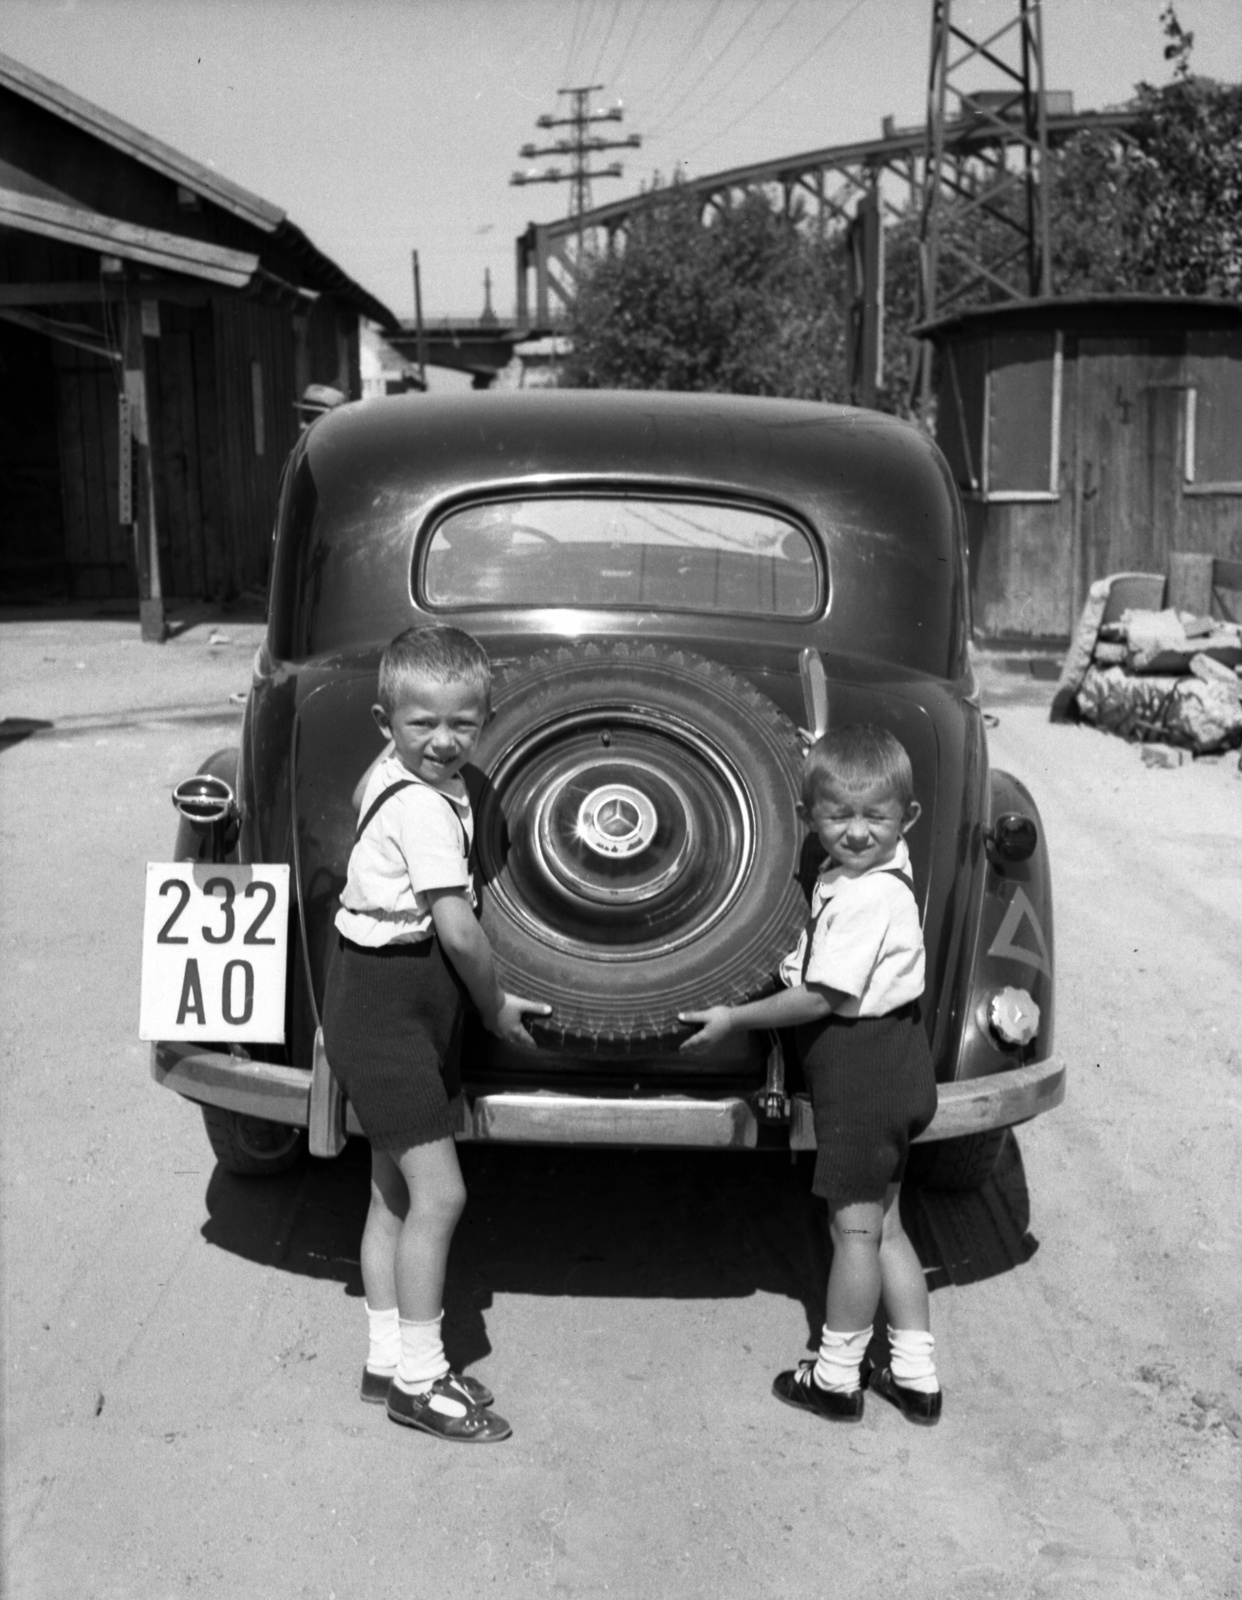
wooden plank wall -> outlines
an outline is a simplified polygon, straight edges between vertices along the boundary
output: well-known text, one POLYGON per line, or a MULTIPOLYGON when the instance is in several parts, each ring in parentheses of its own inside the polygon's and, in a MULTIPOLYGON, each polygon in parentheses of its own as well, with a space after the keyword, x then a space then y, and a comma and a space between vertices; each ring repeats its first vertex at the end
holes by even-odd
MULTIPOLYGON (((1204 381, 1187 355, 1184 333, 1066 334, 1062 399, 1059 497, 1054 501, 985 502, 966 498, 974 627, 986 638, 1060 639, 1069 636, 1089 583, 1120 570, 1165 573, 1171 551, 1195 552, 1242 561, 1242 494, 1187 492, 1184 477, 1187 384, 1204 381)), ((946 431, 958 425, 952 397, 941 382, 939 425, 960 480, 964 475, 961 451, 946 431)))
POLYGON ((0 321, 0 378, 10 402, 0 408, 0 584, 7 599, 65 596, 66 591, 65 545, 58 448, 55 372, 50 343, 42 334, 0 321))
POLYGON ((213 302, 216 391, 215 398, 221 491, 220 561, 229 594, 262 588, 266 584, 273 522, 283 463, 297 436, 294 335, 291 312, 245 300, 220 297, 213 302), (262 455, 257 452, 252 364, 258 362, 262 375, 262 455))
MULTIPOLYGON (((223 599, 263 587, 267 577, 272 523, 283 462, 297 435, 293 319, 287 310, 223 296, 199 305, 160 303, 160 336, 146 342, 163 591, 167 597, 223 599), (253 362, 262 368, 262 455, 256 453, 253 362)), ((137 593, 131 534, 117 522, 117 378, 108 364, 72 346, 51 345, 55 362, 66 591, 71 598, 127 597, 137 593)))
POLYGON ((153 412, 156 462, 155 493, 163 583, 169 595, 200 598, 224 595, 229 587, 221 556, 222 502, 215 397, 213 316, 210 305, 193 306, 164 303, 160 307, 160 338, 148 345, 148 370, 156 401, 153 412))
POLYGON ((68 598, 123 598, 137 593, 131 531, 118 522, 118 406, 119 364, 109 363, 73 346, 57 342, 52 345, 57 378, 58 425, 68 598))

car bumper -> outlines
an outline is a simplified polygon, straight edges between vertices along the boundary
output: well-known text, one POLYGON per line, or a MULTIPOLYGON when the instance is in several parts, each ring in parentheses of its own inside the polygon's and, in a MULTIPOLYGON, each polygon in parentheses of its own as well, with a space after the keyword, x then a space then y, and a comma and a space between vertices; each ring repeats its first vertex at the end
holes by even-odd
MULTIPOLYGON (((489 1093, 463 1097, 458 1137, 465 1141, 640 1146, 755 1148, 761 1128, 773 1125, 759 1108, 760 1096, 709 1099, 674 1095, 633 1098, 596 1097, 551 1092, 489 1093)), ((311 1123, 311 1073, 300 1069, 252 1060, 190 1044, 162 1042, 152 1046, 152 1077, 191 1100, 303 1128, 311 1123)), ((1054 1057, 982 1079, 940 1085, 937 1116, 918 1142, 961 1137, 1027 1121, 1061 1103, 1065 1094, 1065 1063, 1054 1057)), ((792 1149, 813 1149, 816 1145, 807 1097, 795 1094, 790 1103, 789 1144, 792 1149)), ((346 1132, 362 1132, 347 1103, 346 1132)))

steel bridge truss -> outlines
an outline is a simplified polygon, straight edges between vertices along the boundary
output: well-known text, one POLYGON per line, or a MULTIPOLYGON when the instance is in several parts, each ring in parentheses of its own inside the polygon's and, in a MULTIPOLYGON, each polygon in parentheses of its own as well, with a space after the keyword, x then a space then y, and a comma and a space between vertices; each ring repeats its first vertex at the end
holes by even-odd
MULTIPOLYGON (((755 191, 765 193, 794 224, 824 236, 855 221, 859 203, 875 195, 884 218, 942 220, 943 205, 926 204, 928 169, 934 163, 941 195, 947 194, 955 207, 1003 216, 1006 225, 1021 227, 1021 218, 1002 204, 1003 194, 1022 179, 1015 165, 1026 166, 1030 148, 1024 126, 985 101, 981 110, 942 120, 938 153, 929 160, 927 132, 923 127, 893 129, 888 118, 882 137, 788 156, 679 182, 676 193, 697 199, 704 223, 755 191)), ((582 266, 617 245, 641 212, 667 199, 675 191, 663 187, 588 210, 579 217, 531 224, 516 242, 518 321, 545 326, 572 309, 582 266)), ((1134 121, 1130 112, 1049 112, 1045 118, 1045 137, 1049 149, 1086 130, 1121 132, 1134 121)), ((1021 279, 966 256, 966 261, 1008 295, 1021 299, 1030 292, 1021 279)), ((1030 247, 1024 230, 1008 263, 1028 273, 1030 247)), ((965 254, 956 247, 942 248, 938 254, 965 254)))

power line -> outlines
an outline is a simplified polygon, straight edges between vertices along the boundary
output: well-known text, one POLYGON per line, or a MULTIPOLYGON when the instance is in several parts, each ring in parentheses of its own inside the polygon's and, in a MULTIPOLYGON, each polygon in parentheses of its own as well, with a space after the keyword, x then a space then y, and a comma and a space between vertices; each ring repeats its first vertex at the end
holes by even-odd
MULTIPOLYGON (((766 0, 755 0, 747 14, 722 47, 709 61, 688 93, 694 95, 700 92, 705 81, 730 52, 739 39, 748 28, 766 0)), ((685 101, 684 97, 666 104, 662 111, 659 126, 664 127, 685 101)), ((800 0, 793 0, 793 4, 800 3, 800 0)))
POLYGON ((650 0, 641 0, 634 22, 620 58, 610 75, 611 81, 618 81, 623 67, 628 58, 638 33, 639 26, 650 4, 650 0))
MULTIPOLYGON (((714 92, 718 95, 723 93, 761 52, 774 34, 803 0, 791 0, 785 9, 768 30, 750 56, 714 92)), ((745 19, 699 79, 691 93, 701 93, 706 78, 725 57, 743 30, 747 27, 764 1, 758 0, 745 19)), ((676 104, 668 109, 663 118, 652 131, 650 136, 654 137, 666 127, 682 106, 676 104)), ((694 120, 688 115, 685 120, 694 120)))
MULTIPOLYGON (((571 81, 571 69, 578 45, 579 31, 584 19, 583 0, 575 0, 574 14, 562 77, 566 81, 571 81)), ((586 8, 587 13, 594 9, 595 0, 587 0, 586 8)))
MULTIPOLYGON (((688 49, 679 53, 672 66, 649 92, 647 99, 648 107, 654 108, 669 85, 677 80, 692 64, 688 59, 688 49)), ((707 19, 717 11, 722 0, 708 0, 707 19)), ((706 20, 691 31, 691 38, 702 33, 706 24, 706 20)), ((756 0, 756 4, 761 4, 763 0, 756 0)))
POLYGON ((614 0, 612 14, 597 56, 589 76, 593 78, 598 75, 600 65, 617 22, 621 4, 621 0, 614 0))
POLYGON ((755 112, 811 61, 815 58, 826 43, 850 21, 867 0, 853 0, 844 15, 825 32, 802 58, 760 97, 724 127, 690 151, 682 158, 687 160, 728 133, 755 112))

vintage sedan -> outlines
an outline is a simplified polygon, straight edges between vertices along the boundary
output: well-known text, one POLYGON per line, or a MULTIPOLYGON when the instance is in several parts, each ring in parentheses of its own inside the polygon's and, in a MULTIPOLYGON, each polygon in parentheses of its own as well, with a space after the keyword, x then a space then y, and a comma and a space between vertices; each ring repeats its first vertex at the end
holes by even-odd
POLYGON ((704 395, 543 391, 374 400, 338 408, 304 433, 288 462, 276 520, 267 634, 256 659, 238 747, 214 753, 174 796, 183 814, 171 863, 149 868, 143 1011, 155 1079, 201 1106, 217 1160, 236 1173, 280 1171, 303 1152, 332 1156, 356 1127, 323 1055, 319 1018, 337 905, 356 823, 354 788, 380 748, 371 710, 381 649, 408 625, 447 620, 476 634, 494 661, 493 713, 471 771, 481 912, 505 986, 551 1005, 532 1054, 466 1030, 461 1139, 805 1150, 814 1138, 796 1057, 783 1035, 737 1037, 719 1057, 683 1056, 679 1012, 765 993, 805 919, 817 848, 796 811, 804 738, 834 723, 867 722, 889 727, 910 752, 922 814, 909 839, 928 952, 925 1018, 939 1082, 939 1110, 918 1154, 923 1180, 959 1187, 984 1182, 1009 1128, 1059 1103, 1065 1067, 1053 1053, 1053 925, 1048 861, 1034 801, 1017 779, 992 769, 970 656, 963 515, 953 482, 933 443, 913 426, 876 413, 805 403, 704 395))

